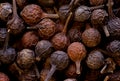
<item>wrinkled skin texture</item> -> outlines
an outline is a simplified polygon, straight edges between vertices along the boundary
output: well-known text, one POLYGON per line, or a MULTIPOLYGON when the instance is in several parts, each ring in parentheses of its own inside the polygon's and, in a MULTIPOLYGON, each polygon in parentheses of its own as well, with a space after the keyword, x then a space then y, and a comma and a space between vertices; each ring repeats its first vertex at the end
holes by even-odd
POLYGON ((23 36, 21 40, 22 44, 24 48, 30 48, 35 47, 35 46, 39 40, 39 37, 34 33, 36 32, 33 32, 29 31, 31 32, 26 32, 23 36))
POLYGON ((110 34, 110 36, 117 37, 119 38, 120 36, 120 19, 117 17, 114 18, 109 20, 111 21, 108 22, 107 28, 110 34))
POLYGON ((75 62, 79 60, 79 61, 83 60, 86 56, 86 52, 87 52, 84 45, 82 43, 78 42, 74 42, 70 44, 67 50, 69 56, 71 60, 75 62))
POLYGON ((17 57, 16 62, 19 67, 23 69, 28 69, 29 68, 34 64, 35 60, 35 56, 34 51, 33 51, 29 49, 23 49, 22 51, 18 52, 18 56, 17 57))
POLYGON ((31 4, 26 6, 25 6, 21 12, 20 13, 21 16, 25 22, 29 25, 34 25, 38 23, 40 21, 42 13, 42 9, 40 8, 41 7, 35 4, 31 4))
POLYGON ((0 19, 4 21, 8 21, 10 16, 11 15, 13 11, 12 10, 12 5, 9 3, 1 3, 0 6, 0 19))
POLYGON ((104 24, 106 19, 108 16, 107 12, 105 10, 101 9, 97 9, 93 11, 91 17, 91 21, 93 25, 103 25, 104 24))
POLYGON ((77 42, 81 41, 81 33, 78 29, 74 28, 70 29, 68 33, 70 41, 71 42, 77 42))
POLYGON ((92 51, 91 51, 86 60, 87 66, 92 69, 99 69, 104 63, 104 57, 100 51, 94 50, 92 51))
POLYGON ((106 81, 120 81, 120 71, 116 71, 118 72, 113 72, 115 73, 111 74, 108 75, 109 79, 106 81))
POLYGON ((50 19, 44 18, 46 19, 44 19, 37 25, 39 29, 38 29, 38 33, 40 37, 44 39, 48 39, 55 34, 56 30, 56 24, 50 19), (41 28, 41 27, 42 27, 43 28, 41 28), (40 28, 39 28, 39 27, 40 27, 40 28))
POLYGON ((94 47, 98 45, 100 43, 101 39, 101 35, 97 29, 93 28, 89 28, 85 30, 82 34, 82 40, 84 44, 88 47, 94 47))
POLYGON ((53 35, 52 41, 53 47, 57 50, 62 50, 66 49, 66 48, 68 45, 68 39, 64 33, 60 33, 56 34, 54 37, 53 35))
POLYGON ((50 53, 51 54, 53 50, 51 42, 50 42, 46 40, 42 40, 38 42, 35 48, 35 50, 36 56, 42 59, 44 59, 48 57, 49 55, 50 57, 50 53))
POLYGON ((107 48, 107 51, 111 52, 109 53, 110 55, 108 56, 115 57, 119 57, 120 55, 120 41, 119 40, 115 40, 111 42, 107 45, 106 50, 107 48))
POLYGON ((5 64, 10 64, 14 62, 16 57, 16 52, 14 48, 7 48, 5 51, 1 50, 0 51, 0 60, 3 64, 7 65, 5 64))
POLYGON ((8 29, 10 29, 10 33, 16 35, 21 33, 21 31, 22 33, 25 28, 24 23, 24 22, 20 17, 16 17, 14 18, 13 16, 13 19, 9 20, 7 24, 8 29))
POLYGON ((75 13, 74 17, 75 15, 74 20, 79 22, 83 22, 89 19, 91 14, 91 12, 88 7, 84 6, 81 6, 77 8, 75 12, 75 13))
POLYGON ((65 52, 61 51, 56 51, 52 53, 51 58, 51 62, 50 60, 51 64, 51 65, 55 65, 56 67, 56 69, 61 70, 65 69, 68 65, 69 61, 69 57, 68 56, 65 52))

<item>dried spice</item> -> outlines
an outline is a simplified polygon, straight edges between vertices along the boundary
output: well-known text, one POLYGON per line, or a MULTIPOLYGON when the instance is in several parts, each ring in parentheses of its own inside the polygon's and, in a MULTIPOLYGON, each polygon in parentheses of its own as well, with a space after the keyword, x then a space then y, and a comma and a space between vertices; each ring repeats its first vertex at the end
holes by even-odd
POLYGON ((44 12, 43 11, 39 5, 34 4, 30 4, 26 6, 23 8, 23 9, 20 14, 24 20, 28 25, 35 25, 40 22, 41 19, 44 18, 59 18, 58 14, 48 14, 44 12))
POLYGON ((88 47, 94 47, 98 45, 101 41, 101 36, 100 32, 96 29, 95 28, 91 28, 89 24, 86 25, 86 29, 82 34, 82 42, 88 47))
POLYGON ((69 61, 69 57, 68 56, 65 52, 61 51, 56 51, 51 54, 51 58, 50 62, 51 64, 51 68, 48 74, 47 75, 46 79, 43 81, 49 81, 51 77, 56 70, 61 70, 65 69, 68 65, 69 61))
POLYGON ((3 64, 8 65, 14 62, 16 57, 16 52, 14 48, 10 47, 8 47, 9 37, 9 31, 8 29, 7 33, 4 45, 2 50, 0 50, 0 60, 3 64))
POLYGON ((85 47, 82 43, 78 42, 75 42, 71 43, 68 47, 67 52, 70 58, 74 63, 75 61, 76 67, 76 74, 81 74, 80 67, 81 69, 81 62, 86 56, 86 52, 87 52, 85 47))
POLYGON ((115 72, 112 74, 107 75, 104 80, 105 81, 120 81, 120 71, 116 71, 118 72, 115 72))
POLYGON ((53 47, 57 50, 62 50, 66 49, 66 48, 68 44, 69 39, 67 38, 66 33, 68 24, 72 15, 72 12, 71 12, 68 17, 65 24, 64 29, 63 28, 62 32, 58 33, 54 36, 53 37, 51 41, 52 41, 53 47))
POLYGON ((39 77, 39 75, 38 68, 34 66, 32 68, 24 71, 19 75, 21 76, 18 76, 19 81, 38 81, 39 77))
POLYGON ((63 5, 60 7, 58 12, 61 20, 64 24, 64 20, 65 22, 69 14, 72 10, 72 7, 75 5, 73 5, 75 0, 71 0, 71 2, 67 5, 63 5))
POLYGON ((38 42, 35 48, 36 58, 37 61, 40 61, 40 59, 45 59, 50 56, 50 55, 53 51, 53 47, 51 43, 52 42, 50 42, 47 40, 42 40, 38 42))
POLYGON ((54 23, 51 19, 45 18, 43 19, 36 25, 29 27, 26 28, 29 29, 38 29, 38 33, 39 37, 43 38, 44 39, 48 39, 54 35, 56 31, 56 26, 55 21, 54 23))
POLYGON ((91 11, 95 9, 98 9, 104 7, 104 5, 99 5, 101 6, 91 7, 83 6, 79 6, 75 11, 74 17, 74 21, 83 22, 84 22, 89 19, 91 15, 91 11))
POLYGON ((10 81, 9 77, 4 73, 0 72, 0 81, 10 81))
POLYGON ((25 30, 24 22, 18 15, 17 13, 16 0, 13 0, 13 15, 12 19, 7 22, 7 26, 9 30, 10 28, 10 33, 15 34, 13 35, 21 34, 19 33, 23 32, 24 28, 25 30))
POLYGON ((108 7, 109 19, 108 23, 105 27, 104 25, 104 30, 107 37, 111 36, 115 37, 119 37, 120 35, 120 19, 114 15, 113 11, 112 10, 112 5, 114 4, 113 0, 108 0, 108 7))
POLYGON ((16 61, 17 65, 22 69, 27 69, 31 67, 32 67, 32 66, 35 62, 35 55, 34 51, 33 51, 29 49, 23 49, 22 51, 18 52, 17 58, 16 61))
POLYGON ((94 70, 97 69, 101 68, 104 63, 104 57, 102 53, 98 50, 95 50, 91 51, 88 55, 88 56, 86 60, 87 65, 89 68, 94 70))
POLYGON ((109 56, 114 57, 119 57, 120 55, 120 41, 119 40, 115 40, 111 42, 107 45, 107 47, 106 48, 109 53, 110 51, 109 56))
POLYGON ((105 59, 105 61, 104 66, 100 72, 102 74, 109 73, 113 73, 116 68, 116 66, 115 68, 116 64, 112 58, 109 58, 105 59))
POLYGON ((27 32, 22 36, 21 41, 23 47, 26 48, 34 48, 37 43, 39 40, 39 38, 34 31, 30 31, 28 32, 27 32))
POLYGON ((80 31, 82 27, 82 23, 75 22, 71 28, 68 32, 68 36, 70 40, 70 42, 77 42, 81 41, 82 32, 80 31))
POLYGON ((100 25, 100 26, 104 25, 108 16, 108 14, 105 10, 101 9, 97 9, 93 11, 91 15, 91 23, 94 25, 98 25, 96 26, 100 25))
POLYGON ((9 20, 11 15, 13 11, 12 10, 12 5, 10 3, 6 2, 7 3, 0 3, 0 20, 7 21, 9 20))

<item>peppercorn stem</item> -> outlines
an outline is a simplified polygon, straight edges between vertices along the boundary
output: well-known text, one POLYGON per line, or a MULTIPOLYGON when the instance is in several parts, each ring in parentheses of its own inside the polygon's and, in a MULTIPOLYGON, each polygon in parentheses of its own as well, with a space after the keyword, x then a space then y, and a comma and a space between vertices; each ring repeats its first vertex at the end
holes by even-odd
POLYGON ((81 74, 80 68, 81 60, 80 62, 79 60, 75 62, 76 66, 76 74, 81 74))
POLYGON ((108 81, 109 80, 109 76, 106 76, 104 80, 104 81, 108 81))
POLYGON ((106 37, 109 37, 110 35, 109 30, 108 32, 107 26, 103 26, 104 34, 105 32, 106 37))
POLYGON ((103 5, 98 5, 100 6, 89 7, 90 10, 94 10, 97 9, 102 8, 105 6, 103 5))
POLYGON ((59 17, 59 15, 57 14, 48 14, 43 12, 42 17, 43 18, 49 18, 58 19, 59 17))
POLYGON ((56 69, 56 65, 52 65, 51 69, 50 69, 49 73, 48 73, 46 78, 45 81, 50 81, 51 78, 56 69))
POLYGON ((8 46, 9 39, 9 35, 10 29, 8 29, 5 41, 3 49, 3 52, 5 52, 8 46))
POLYGON ((19 16, 17 14, 17 12, 16 1, 17 0, 13 0, 13 17, 19 16))
POLYGON ((106 68, 107 68, 108 65, 106 63, 105 65, 100 72, 102 75, 104 73, 106 68))
POLYGON ((108 0, 108 11, 109 17, 110 19, 115 17, 114 13, 113 15, 112 7, 114 3, 113 4, 113 0, 108 0))
POLYGON ((70 12, 65 24, 62 32, 66 34, 68 24, 72 16, 72 12, 70 12))

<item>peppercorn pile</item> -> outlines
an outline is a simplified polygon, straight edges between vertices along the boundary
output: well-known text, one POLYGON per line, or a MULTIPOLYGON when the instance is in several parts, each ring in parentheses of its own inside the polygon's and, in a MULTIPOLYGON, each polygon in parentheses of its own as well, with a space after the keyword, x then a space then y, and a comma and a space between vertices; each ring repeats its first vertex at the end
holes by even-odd
POLYGON ((0 0, 0 59, 0 81, 120 81, 120 4, 120 0, 0 0))

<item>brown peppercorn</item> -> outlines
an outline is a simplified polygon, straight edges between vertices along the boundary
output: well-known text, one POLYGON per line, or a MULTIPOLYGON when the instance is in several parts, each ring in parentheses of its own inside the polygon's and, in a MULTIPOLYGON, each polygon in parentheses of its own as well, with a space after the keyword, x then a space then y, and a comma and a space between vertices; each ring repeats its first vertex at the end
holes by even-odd
POLYGON ((36 25, 29 27, 26 28, 29 29, 37 29, 38 33, 38 36, 42 38, 43 39, 48 39, 54 35, 56 31, 56 26, 55 21, 54 23, 51 19, 45 18, 43 19, 36 25))
POLYGON ((40 73, 39 75, 38 68, 36 66, 32 66, 32 68, 26 70, 22 70, 24 71, 17 77, 19 81, 38 81, 39 77, 40 73))
POLYGON ((39 38, 36 34, 36 33, 32 31, 28 31, 30 32, 27 32, 22 36, 21 41, 23 47, 26 48, 31 48, 35 47, 35 46, 39 40, 39 38))
POLYGON ((56 14, 50 14, 44 13, 40 6, 35 4, 30 4, 26 6, 25 6, 21 12, 20 13, 21 16, 28 25, 35 25, 40 22, 41 19, 46 17, 49 18, 58 18, 60 17, 56 14))
POLYGON ((91 15, 91 11, 95 9, 98 9, 104 7, 104 5, 100 5, 100 6, 91 7, 85 6, 79 6, 75 11, 74 17, 74 21, 83 22, 84 22, 89 19, 91 15))
POLYGON ((94 47, 98 45, 101 41, 101 35, 97 29, 93 28, 92 29, 88 23, 86 26, 87 28, 86 29, 82 34, 82 42, 88 47, 94 47))
POLYGON ((38 29, 38 34, 41 38, 46 39, 48 39, 54 35, 56 31, 56 24, 50 19, 46 18, 44 19, 40 22, 39 22, 38 26, 39 24, 39 26, 38 29), (41 28, 39 28, 39 27, 43 27, 41 28))
POLYGON ((80 68, 82 68, 80 66, 81 62, 86 56, 86 52, 87 52, 85 47, 82 43, 78 42, 75 42, 71 43, 68 47, 67 52, 70 58, 74 63, 75 61, 76 67, 76 74, 81 74, 80 68))
POLYGON ((7 21, 8 21, 13 11, 12 10, 12 5, 11 4, 6 2, 7 3, 0 3, 0 20, 7 21))
POLYGON ((88 56, 86 60, 87 66, 91 69, 96 70, 94 69, 99 69, 104 63, 104 58, 103 54, 99 51, 98 50, 95 50, 91 51, 88 55, 88 56))
POLYGON ((67 54, 68 53, 66 53, 62 51, 56 51, 52 53, 50 58, 51 60, 50 59, 51 68, 48 74, 47 75, 46 79, 43 81, 49 81, 56 70, 62 70, 66 68, 68 66, 69 62, 69 58, 67 54))
POLYGON ((38 23, 40 21, 41 17, 43 11, 42 11, 41 7, 35 4, 30 4, 26 6, 25 6, 21 12, 20 14, 24 20, 28 25, 34 25, 38 23))
POLYGON ((35 61, 35 55, 34 51, 33 51, 29 49, 23 49, 22 51, 18 52, 18 53, 17 57, 16 62, 19 67, 24 70, 24 69, 28 69, 31 68, 35 61))
POLYGON ((82 33, 81 30, 83 23, 75 22, 74 22, 73 26, 71 28, 68 32, 68 36, 70 40, 70 42, 80 42, 81 40, 82 33))
POLYGON ((102 74, 109 73, 113 73, 116 68, 116 64, 112 58, 107 58, 106 60, 105 58, 104 66, 100 72, 102 74))
POLYGON ((69 40, 67 36, 66 35, 67 27, 69 22, 72 15, 72 12, 71 12, 68 17, 66 21, 65 25, 62 31, 63 32, 58 33, 55 35, 53 37, 51 41, 53 45, 53 47, 57 50, 65 50, 67 47, 69 43, 69 40))
POLYGON ((120 81, 120 71, 119 70, 115 72, 106 76, 104 80, 105 81, 120 81))
POLYGON ((0 81, 10 81, 9 77, 4 73, 0 72, 0 81))
POLYGON ((42 59, 43 60, 50 56, 50 55, 53 51, 53 48, 51 42, 50 42, 47 40, 42 40, 38 42, 35 48, 36 58, 37 61, 40 61, 42 59))
POLYGON ((19 17, 17 13, 16 0, 13 0, 13 15, 12 19, 7 22, 7 28, 10 29, 10 33, 14 35, 18 35, 18 34, 22 33, 25 28, 24 21, 19 17))
POLYGON ((91 17, 91 23, 94 25, 98 25, 96 26, 100 25, 104 25, 106 21, 105 22, 106 18, 107 20, 108 14, 105 10, 101 9, 97 9, 93 11, 91 17))
POLYGON ((120 41, 119 40, 115 40, 111 42, 107 45, 107 47, 106 48, 109 53, 110 51, 109 56, 114 57, 119 57, 120 55, 120 41))
POLYGON ((116 39, 120 37, 120 18, 116 17, 113 12, 112 9, 113 4, 114 4, 113 0, 108 0, 108 8, 109 20, 107 26, 105 26, 104 31, 107 37, 112 36, 110 37, 115 37, 116 39), (107 32, 106 33, 106 31, 107 31, 107 32))

